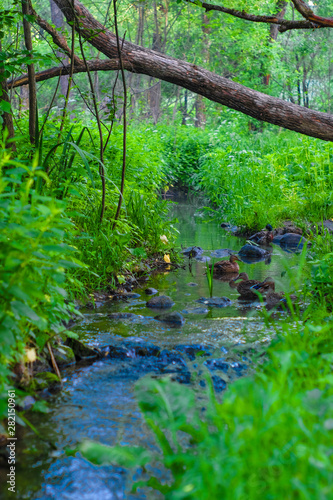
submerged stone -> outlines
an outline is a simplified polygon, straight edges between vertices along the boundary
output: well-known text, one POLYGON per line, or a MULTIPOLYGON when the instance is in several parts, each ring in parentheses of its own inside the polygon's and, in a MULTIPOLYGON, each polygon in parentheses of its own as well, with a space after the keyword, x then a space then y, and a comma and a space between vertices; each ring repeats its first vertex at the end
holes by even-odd
POLYGON ((198 286, 198 284, 193 282, 189 282, 191 283, 187 283, 187 286, 192 286, 190 287, 198 286))
POLYGON ((239 257, 258 258, 262 258, 267 256, 271 253, 266 250, 260 247, 254 245, 248 244, 247 244, 242 247, 238 253, 239 257))
POLYGON ((279 242, 279 243, 281 247, 285 247, 299 249, 301 250, 303 248, 304 244, 309 244, 308 240, 307 240, 302 236, 298 234, 292 233, 285 233, 281 238, 279 242))
POLYGON ((170 323, 177 325, 181 325, 185 323, 185 320, 182 315, 178 312, 173 312, 169 313, 165 313, 157 316, 153 319, 163 322, 170 323))
POLYGON ((210 371, 219 370, 224 371, 222 372, 227 373, 229 369, 229 363, 225 362, 224 358, 220 358, 222 359, 212 359, 206 360, 204 364, 205 364, 210 371))
POLYGON ((201 247, 193 246, 191 247, 189 247, 182 251, 183 254, 187 256, 192 258, 200 256, 203 252, 203 250, 201 247))
POLYGON ((140 298, 140 294, 133 292, 125 292, 121 294, 121 297, 128 299, 133 298, 140 298))
POLYGON ((159 292, 158 291, 158 290, 154 288, 147 288, 146 290, 145 288, 145 293, 148 295, 153 295, 159 292))
POLYGON ((228 306, 232 304, 232 301, 227 297, 215 297, 207 298, 201 297, 195 302, 203 303, 211 307, 224 307, 228 306))
POLYGON ((216 392, 221 392, 226 388, 227 384, 222 378, 216 375, 213 375, 212 378, 213 385, 216 392))
POLYGON ((193 345, 180 345, 174 346, 173 350, 185 353, 189 358, 190 360, 194 360, 197 356, 210 356, 211 354, 209 351, 209 347, 205 345, 199 344, 195 344, 193 345))
POLYGON ((196 260, 202 262, 209 262, 211 260, 210 257, 206 256, 200 256, 196 257, 196 260))
POLYGON ((229 249, 218 249, 211 252, 211 257, 218 258, 223 258, 229 256, 235 252, 229 249))
POLYGON ((242 375, 243 371, 247 369, 249 367, 246 364, 237 362, 234 362, 230 364, 231 368, 240 376, 242 375))
POLYGON ((148 343, 144 342, 137 342, 130 340, 128 340, 123 342, 123 346, 130 352, 135 354, 135 356, 141 357, 158 356, 160 355, 161 349, 160 347, 153 344, 148 343))
POLYGON ((146 302, 146 306, 151 308, 155 308, 164 309, 172 307, 175 304, 170 297, 162 295, 161 296, 157 296, 152 298, 148 301, 146 302))
POLYGON ((143 317, 144 316, 133 314, 135 313, 122 312, 118 312, 120 313, 111 313, 106 316, 110 319, 116 320, 127 319, 142 319, 143 317))
POLYGON ((183 372, 179 374, 174 377, 173 376, 173 381, 174 380, 182 384, 189 384, 191 381, 191 374, 188 370, 187 372, 183 372))
POLYGON ((197 308, 187 309, 183 310, 182 313, 185 314, 205 314, 209 312, 210 311, 206 308, 202 308, 198 307, 197 308))

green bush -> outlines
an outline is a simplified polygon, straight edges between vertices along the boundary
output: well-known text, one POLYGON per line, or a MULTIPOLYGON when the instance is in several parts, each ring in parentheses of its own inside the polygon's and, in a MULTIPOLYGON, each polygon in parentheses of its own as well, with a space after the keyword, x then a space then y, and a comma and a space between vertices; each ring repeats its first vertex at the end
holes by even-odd
POLYGON ((269 129, 254 134, 240 130, 236 123, 229 122, 222 125, 214 130, 199 130, 190 126, 159 130, 161 141, 164 146, 167 161, 166 170, 169 183, 179 183, 197 191, 205 193, 216 208, 219 217, 254 230, 263 227, 269 222, 274 226, 286 219, 305 221, 309 220, 317 222, 333 216, 333 169, 332 165, 333 153, 332 144, 285 131, 278 134, 269 129))
MULTIPOLYGON (((67 286, 70 281, 72 287, 80 287, 79 283, 71 278, 66 271, 83 266, 76 258, 77 250, 65 243, 65 232, 71 229, 72 225, 64 213, 65 204, 49 197, 37 195, 33 188, 40 174, 47 179, 37 167, 36 161, 31 168, 11 160, 7 151, 3 146, 0 152, 0 317, 0 337, 1 341, 0 364, 0 394, 9 382, 10 366, 22 360, 26 344, 32 346, 39 350, 55 335, 65 331, 63 324, 70 316, 73 306, 67 303, 67 286)), ((4 407, 0 405, 0 416, 4 414, 4 407)))

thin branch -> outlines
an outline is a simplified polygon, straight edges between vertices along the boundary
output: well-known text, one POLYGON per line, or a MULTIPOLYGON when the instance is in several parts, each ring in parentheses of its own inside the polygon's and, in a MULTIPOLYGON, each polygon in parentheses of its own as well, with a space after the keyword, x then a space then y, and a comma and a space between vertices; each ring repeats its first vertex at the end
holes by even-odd
POLYGON ((60 372, 51 346, 49 342, 47 342, 47 347, 50 355, 51 361, 53 368, 61 383, 62 383, 62 380, 60 372))
MULTIPOLYGON (((211 4, 203 2, 199 5, 207 11, 205 12, 214 11, 222 12, 233 16, 242 19, 253 22, 260 23, 275 24, 279 25, 279 31, 284 32, 291 29, 311 29, 321 27, 333 27, 333 20, 326 19, 327 24, 318 21, 319 19, 323 20, 326 18, 319 18, 318 16, 306 17, 307 20, 296 21, 281 19, 277 16, 255 15, 235 9, 224 7, 220 5, 211 4)), ((184 0, 189 3, 198 6, 195 0, 184 0)), ((301 0, 292 0, 294 4, 301 0)))
MULTIPOLYGON (((39 16, 33 8, 31 4, 30 0, 29 1, 29 14, 34 16, 37 24, 44 30, 51 35, 54 43, 61 49, 71 58, 72 56, 72 52, 67 43, 66 38, 55 29, 45 20, 39 16)), ((77 65, 84 64, 78 56, 74 55, 74 60, 77 65)))
MULTIPOLYGON (((116 35, 118 56, 119 58, 122 77, 124 97, 123 104, 123 154, 122 171, 121 184, 118 204, 112 228, 113 230, 115 227, 120 213, 123 197, 125 180, 126 166, 126 137, 127 125, 126 121, 127 93, 126 83, 121 51, 123 47, 120 47, 120 42, 118 29, 117 14, 116 1, 118 0, 113 0, 114 10, 114 15, 115 31, 116 35)), ((125 37, 123 37, 123 45, 125 37)))
POLYGON ((67 112, 68 103, 73 77, 75 50, 75 26, 73 22, 72 28, 71 45, 71 49, 70 60, 71 58, 70 66, 70 70, 67 89, 66 93, 64 106, 63 111, 58 138, 58 144, 60 139, 63 129, 67 112))
MULTIPOLYGON (((100 143, 100 153, 99 172, 101 180, 102 186, 102 198, 101 202, 100 223, 102 223, 104 215, 105 210, 106 188, 105 176, 104 157, 104 152, 103 137, 102 126, 100 117, 98 107, 95 90, 88 64, 85 55, 83 47, 82 39, 80 30, 78 30, 79 38, 79 42, 81 53, 83 59, 87 74, 91 91, 92 97, 95 113, 99 135, 100 143)), ((75 24, 79 25, 79 19, 75 16, 75 23, 72 24, 74 29, 75 24)), ((73 11, 75 14, 74 5, 74 0, 73 1, 73 11)))
POLYGON ((311 8, 302 0, 291 0, 297 11, 306 19, 321 26, 322 27, 333 27, 333 19, 331 18, 327 18, 315 15, 311 8))
MULTIPOLYGON (((71 64, 67 64, 61 67, 55 67, 36 73, 36 82, 44 81, 61 75, 69 75, 70 73, 71 64)), ((87 62, 88 69, 91 71, 102 71, 119 70, 120 68, 119 62, 116 58, 116 60, 95 60, 87 62)), ((28 84, 28 75, 24 74, 12 80, 7 80, 8 87, 9 89, 19 87, 28 84)), ((87 69, 83 61, 78 65, 74 65, 73 73, 79 73, 86 72, 87 69)))

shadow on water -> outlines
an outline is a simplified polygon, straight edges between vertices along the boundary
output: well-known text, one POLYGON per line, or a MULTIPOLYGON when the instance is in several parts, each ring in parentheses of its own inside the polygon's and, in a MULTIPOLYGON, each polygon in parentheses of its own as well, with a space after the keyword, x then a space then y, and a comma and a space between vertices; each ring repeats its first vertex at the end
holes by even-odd
MULTIPOLYGON (((45 439, 56 442, 57 450, 53 452, 28 429, 24 429, 18 443, 19 449, 16 480, 17 490, 15 498, 24 499, 70 499, 105 500, 131 498, 146 498, 143 492, 132 495, 125 492, 126 483, 130 478, 123 469, 116 467, 95 467, 78 456, 68 458, 63 451, 67 447, 71 447, 84 438, 93 439, 108 444, 120 443, 154 446, 152 438, 143 424, 133 393, 135 381, 144 373, 154 373, 154 365, 141 374, 137 367, 141 361, 104 358, 86 366, 68 368, 64 373, 64 390, 49 399, 49 413, 28 415, 31 421, 45 439)), ((135 291, 141 296, 124 303, 107 302, 95 312, 87 311, 82 321, 73 330, 90 345, 101 347, 122 344, 125 339, 152 343, 168 351, 178 345, 202 345, 226 354, 231 346, 248 342, 259 344, 270 339, 271 332, 260 333, 264 325, 258 313, 259 303, 246 304, 239 301, 237 292, 229 286, 228 282, 214 280, 213 296, 225 296, 232 300, 231 305, 223 308, 211 308, 196 301, 201 297, 208 297, 209 293, 205 274, 206 264, 192 259, 191 267, 186 257, 184 269, 151 276, 146 285, 158 289, 160 295, 168 295, 176 303, 172 309, 181 313, 187 322, 181 327, 174 327, 154 320, 154 316, 161 312, 146 308, 146 301, 150 298, 142 288, 135 291), (140 315, 136 318, 117 321, 108 318, 108 313, 122 311, 140 315)), ((223 231, 217 222, 203 223, 201 218, 195 216, 195 206, 180 203, 173 208, 174 215, 179 219, 179 243, 184 247, 197 245, 204 249, 203 255, 217 261, 210 253, 227 248, 237 253, 245 241, 223 231)), ((253 264, 241 263, 241 270, 247 273, 251 279, 263 280, 267 276, 274 278, 278 284, 278 289, 288 290, 289 285, 287 276, 280 277, 284 268, 282 256, 290 266, 297 266, 297 256, 283 253, 282 249, 274 246, 269 265, 264 261, 253 264)), ((235 377, 240 375, 240 363, 229 363, 229 372, 235 370, 235 377)), ((214 365, 213 358, 207 365, 214 365)))

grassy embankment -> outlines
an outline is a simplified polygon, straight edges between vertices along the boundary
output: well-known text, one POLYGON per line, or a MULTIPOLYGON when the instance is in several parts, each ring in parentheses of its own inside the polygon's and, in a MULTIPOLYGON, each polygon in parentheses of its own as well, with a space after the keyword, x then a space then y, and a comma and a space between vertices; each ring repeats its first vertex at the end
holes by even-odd
POLYGON ((45 133, 37 155, 31 161, 31 150, 26 139, 17 142, 19 154, 13 159, 3 143, 0 149, 0 211, 1 215, 0 252, 0 338, 1 342, 0 363, 0 420, 7 412, 6 390, 14 383, 20 383, 24 391, 18 396, 24 396, 31 381, 31 366, 42 351, 48 356, 47 343, 62 339, 71 334, 64 325, 74 310, 72 299, 78 296, 84 297, 94 290, 112 290, 124 281, 126 276, 136 272, 147 273, 148 269, 141 261, 146 258, 173 252, 175 230, 168 218, 167 203, 157 194, 165 183, 162 153, 153 138, 132 130, 127 145, 127 166, 125 190, 121 213, 115 225, 114 218, 118 202, 122 159, 122 134, 120 129, 115 130, 105 156, 106 186, 105 216, 100 223, 100 211, 102 194, 98 155, 93 144, 98 144, 97 132, 78 125, 68 131, 57 147, 57 135, 45 133), (16 365, 16 376, 12 371, 16 365))

